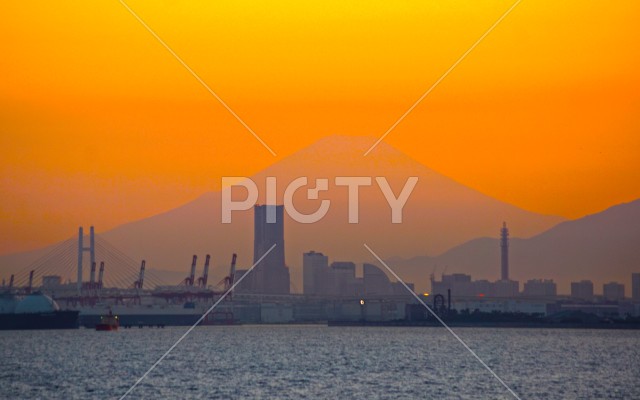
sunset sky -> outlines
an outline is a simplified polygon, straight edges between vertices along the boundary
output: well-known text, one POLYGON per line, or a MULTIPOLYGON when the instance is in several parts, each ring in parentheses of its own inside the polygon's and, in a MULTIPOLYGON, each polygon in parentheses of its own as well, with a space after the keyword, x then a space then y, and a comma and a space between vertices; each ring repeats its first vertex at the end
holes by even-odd
MULTIPOLYGON (((93 224, 100 231, 173 208, 220 186, 220 176, 249 176, 330 134, 379 137, 513 4, 515 0, 459 1, 262 1, 192 2, 127 0, 127 4, 278 154, 274 157, 116 0, 84 1, 32 1, 1 2, 0 13, 0 254, 36 248, 73 235, 77 226, 93 224)), ((387 137, 386 142, 427 166, 483 193, 531 211, 576 218, 640 196, 640 1, 587 1, 525 0, 387 137)))

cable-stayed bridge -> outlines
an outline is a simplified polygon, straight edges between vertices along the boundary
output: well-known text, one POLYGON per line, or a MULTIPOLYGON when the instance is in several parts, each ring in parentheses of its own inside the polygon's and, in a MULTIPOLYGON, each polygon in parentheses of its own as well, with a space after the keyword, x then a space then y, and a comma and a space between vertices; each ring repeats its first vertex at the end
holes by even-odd
POLYGON ((169 284, 151 270, 146 270, 142 281, 140 272, 142 260, 135 260, 111 244, 99 234, 95 234, 92 226, 89 235, 85 235, 81 227, 78 236, 71 237, 57 244, 45 254, 30 264, 21 268, 2 284, 5 288, 29 290, 47 284, 47 279, 59 279, 61 284, 75 284, 78 292, 103 288, 126 288, 149 289, 169 284), (87 238, 90 246, 84 247, 87 238))

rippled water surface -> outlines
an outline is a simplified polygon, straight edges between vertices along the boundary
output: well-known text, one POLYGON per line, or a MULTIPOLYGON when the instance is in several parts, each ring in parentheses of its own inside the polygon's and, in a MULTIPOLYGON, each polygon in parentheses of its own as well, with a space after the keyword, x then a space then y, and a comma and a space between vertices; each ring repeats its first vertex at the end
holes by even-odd
MULTIPOLYGON (((195 398, 202 399, 257 398, 402 399, 433 398, 513 398, 505 388, 458 342, 443 328, 411 328, 296 326, 230 326, 226 327, 198 327, 133 391, 129 398, 195 398)), ((498 375, 523 399, 610 398, 640 399, 640 331, 508 329, 458 328, 457 332, 498 375)), ((68 331, 0 331, 0 398, 25 399, 119 398, 187 329, 177 328, 123 329, 117 332, 97 332, 85 329, 68 331)))

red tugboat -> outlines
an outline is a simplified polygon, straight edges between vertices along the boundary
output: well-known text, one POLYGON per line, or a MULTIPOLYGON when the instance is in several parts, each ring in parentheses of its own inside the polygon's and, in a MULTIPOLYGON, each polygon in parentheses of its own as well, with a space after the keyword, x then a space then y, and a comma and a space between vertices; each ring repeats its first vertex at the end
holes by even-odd
POLYGON ((118 330, 119 324, 118 316, 114 316, 111 310, 109 310, 109 314, 105 316, 101 316, 101 322, 95 326, 96 331, 113 331, 118 330))

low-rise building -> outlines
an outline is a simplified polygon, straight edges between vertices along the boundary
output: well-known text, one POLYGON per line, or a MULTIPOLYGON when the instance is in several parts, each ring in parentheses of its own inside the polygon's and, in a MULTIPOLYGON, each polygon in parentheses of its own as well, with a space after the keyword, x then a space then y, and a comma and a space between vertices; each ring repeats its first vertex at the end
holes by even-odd
POLYGON ((584 280, 577 282, 571 282, 571 296, 573 299, 587 301, 592 301, 594 297, 594 289, 593 282, 589 280, 584 280))
POLYGON ((553 280, 547 279, 532 279, 524 283, 524 287, 522 295, 528 297, 543 297, 547 298, 556 297, 557 293, 557 288, 556 284, 553 280))

